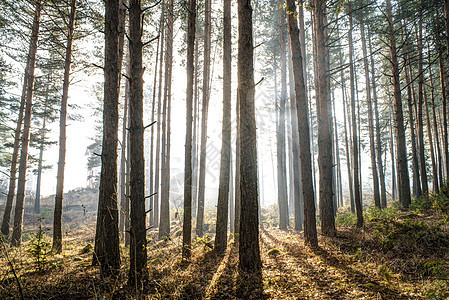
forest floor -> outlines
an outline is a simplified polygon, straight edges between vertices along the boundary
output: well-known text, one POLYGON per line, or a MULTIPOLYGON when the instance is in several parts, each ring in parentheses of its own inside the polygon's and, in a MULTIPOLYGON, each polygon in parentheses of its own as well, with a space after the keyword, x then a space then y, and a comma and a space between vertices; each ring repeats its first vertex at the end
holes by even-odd
MULTIPOLYGON (((224 256, 217 256, 212 249, 213 233, 194 241, 191 263, 181 263, 181 234, 179 220, 172 223, 173 233, 170 239, 156 240, 157 230, 153 229, 149 234, 148 255, 149 280, 140 294, 143 299, 445 299, 449 298, 449 213, 436 208, 402 211, 393 207, 381 211, 369 208, 365 214, 365 225, 363 229, 355 228, 354 214, 343 213, 337 218, 338 232, 336 237, 319 236, 319 248, 311 249, 304 245, 302 232, 277 229, 275 219, 269 211, 264 211, 260 240, 260 245, 263 268, 262 277, 254 277, 248 282, 238 276, 238 251, 231 236, 228 249, 224 256), (249 285, 256 288, 250 293, 244 292, 249 285)), ((19 280, 25 299, 129 299, 137 297, 135 291, 126 285, 129 256, 127 248, 122 247, 122 268, 118 279, 108 280, 100 279, 99 268, 91 265, 95 223, 94 212, 71 219, 72 225, 66 225, 65 230, 63 254, 55 255, 47 252, 51 241, 46 234, 41 238, 42 254, 40 263, 34 253, 37 237, 37 222, 29 217, 25 229, 24 246, 17 249, 11 249, 4 243, 0 245, 0 299, 20 299, 17 281, 19 280), (13 269, 17 276, 15 280, 13 269)))

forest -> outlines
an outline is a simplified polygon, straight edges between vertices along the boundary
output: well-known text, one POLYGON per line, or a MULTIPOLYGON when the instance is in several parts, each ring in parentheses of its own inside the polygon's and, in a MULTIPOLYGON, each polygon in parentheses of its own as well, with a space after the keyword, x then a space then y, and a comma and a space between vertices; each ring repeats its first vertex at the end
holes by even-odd
POLYGON ((449 147, 448 139, 449 55, 449 0, 27 0, 0 0, 0 299, 449 299, 449 147))

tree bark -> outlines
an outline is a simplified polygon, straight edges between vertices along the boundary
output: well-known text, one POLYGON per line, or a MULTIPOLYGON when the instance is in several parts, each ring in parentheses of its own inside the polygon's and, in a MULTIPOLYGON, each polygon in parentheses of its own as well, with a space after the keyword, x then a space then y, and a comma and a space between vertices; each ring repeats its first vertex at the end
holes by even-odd
MULTIPOLYGON (((27 77, 24 81, 26 84, 26 97, 23 124, 23 130, 21 138, 21 149, 19 165, 18 183, 16 203, 14 218, 14 225, 11 240, 11 245, 16 247, 21 245, 23 218, 23 209, 25 194, 25 188, 27 168, 31 121, 33 93, 35 66, 40 23, 41 12, 43 4, 41 0, 36 1, 35 11, 31 35, 30 47, 27 61, 27 65, 25 77, 27 77)), ((5 209, 5 218, 7 215, 5 209)))
POLYGON ((11 214, 15 192, 17 175, 17 165, 19 158, 19 152, 21 144, 21 135, 22 125, 24 122, 24 115, 26 107, 27 97, 27 92, 29 89, 29 85, 35 83, 29 83, 28 81, 31 76, 34 80, 34 72, 36 57, 39 32, 41 7, 41 1, 37 1, 36 6, 33 24, 32 27, 31 36, 26 65, 24 75, 24 79, 20 105, 19 110, 14 137, 13 151, 11 159, 11 163, 8 193, 4 213, 2 221, 1 234, 7 236, 9 235, 11 214))
POLYGON ((210 93, 210 78, 211 34, 211 0, 206 0, 205 3, 204 40, 204 55, 203 78, 202 103, 201 136, 200 162, 199 171, 198 209, 196 229, 196 233, 199 237, 203 237, 204 210, 205 200, 205 184, 207 140, 207 130, 208 112, 210 93))
MULTIPOLYGON (((304 233, 305 243, 314 247, 318 245, 316 226, 316 221, 315 200, 313 186, 313 182, 311 161, 309 119, 309 115, 308 100, 306 96, 306 90, 303 63, 303 57, 301 51, 301 44, 299 38, 299 31, 296 19, 292 13, 287 16, 292 55, 293 69, 295 88, 295 95, 297 115, 299 140, 299 147, 301 170, 302 188, 304 207, 304 233)), ((287 0, 288 11, 292 12, 296 11, 296 6, 294 0, 287 0)))
POLYGON ((357 227, 363 227, 363 216, 361 198, 360 192, 359 171, 358 139, 357 124, 355 108, 355 94, 354 77, 355 69, 354 71, 353 50, 353 42, 352 33, 353 29, 352 12, 351 1, 348 2, 349 25, 350 27, 348 35, 349 43, 349 55, 350 77, 351 103, 352 134, 353 144, 353 170, 354 192, 354 200, 356 209, 357 217, 357 227))
POLYGON ((118 50, 119 36, 118 32, 119 12, 119 5, 118 1, 108 0, 105 4, 106 9, 105 16, 105 33, 104 96, 103 119, 103 141, 101 159, 102 160, 97 220, 97 227, 95 239, 94 259, 94 263, 99 263, 102 276, 117 275, 120 268, 119 233, 118 228, 117 183, 117 163, 118 117, 119 79, 119 65, 118 50))
POLYGON ((413 116, 413 94, 412 92, 413 82, 409 81, 412 76, 410 64, 410 59, 408 59, 409 64, 405 69, 405 74, 407 89, 407 98, 409 117, 410 134, 412 153, 412 159, 413 181, 413 194, 416 198, 422 195, 420 179, 419 173, 420 173, 417 149, 416 145, 415 120, 413 116), (409 70, 410 72, 410 77, 409 74, 409 70))
POLYGON ((72 50, 74 28, 75 26, 76 0, 71 0, 71 6, 68 27, 66 51, 63 86, 63 91, 61 103, 60 118, 59 156, 57 175, 56 193, 55 202, 53 232, 53 244, 52 248, 55 253, 60 253, 62 250, 62 213, 64 178, 64 174, 66 155, 66 124, 67 116, 68 94, 70 79, 70 74, 72 50))
MULTIPOLYGON (((438 168, 438 181, 436 185, 434 182, 434 188, 438 188, 433 192, 436 193, 439 191, 439 187, 443 185, 442 161, 441 149, 440 145, 439 134, 437 123, 435 107, 434 85, 433 82, 432 68, 430 66, 429 69, 430 86, 431 92, 431 99, 432 117, 435 141, 436 145, 437 162, 438 168)), ((431 64, 431 59, 430 44, 429 46, 428 53, 429 57, 428 58, 429 64, 431 64)))
POLYGON ((379 187, 379 179, 377 167, 376 162, 376 155, 374 131, 374 120, 373 114, 371 93, 370 80, 367 50, 365 32, 365 25, 362 21, 361 26, 362 49, 364 60, 365 79, 366 89, 366 97, 368 109, 368 119, 369 135, 370 145, 371 167, 372 175, 373 179, 374 201, 376 207, 381 208, 380 192, 379 187))
POLYGON ((159 72, 158 99, 157 131, 156 136, 156 150, 155 173, 155 178, 154 189, 155 195, 153 199, 154 219, 154 226, 155 228, 159 227, 159 209, 160 203, 159 199, 161 198, 160 192, 161 170, 161 130, 162 126, 161 122, 162 112, 162 97, 163 75, 163 70, 162 66, 164 59, 165 25, 165 2, 162 2, 161 17, 162 18, 161 25, 161 33, 159 38, 161 42, 159 63, 160 67, 159 72))
POLYGON ((142 281, 148 277, 148 273, 146 269, 147 263, 147 252, 146 229, 145 222, 146 218, 145 207, 145 175, 144 142, 143 107, 143 84, 142 51, 143 47, 141 31, 142 31, 142 24, 141 22, 142 12, 140 0, 129 0, 129 30, 130 40, 129 44, 130 62, 130 95, 129 102, 130 124, 129 129, 130 145, 130 249, 130 264, 128 282, 129 286, 134 287, 138 289, 142 288, 142 281))
POLYGON ((46 134, 47 130, 46 126, 48 106, 49 96, 49 91, 50 77, 48 73, 47 80, 46 95, 44 107, 44 114, 42 126, 40 133, 41 137, 39 152, 37 175, 36 191, 34 207, 34 214, 40 214, 41 187, 42 169, 43 160, 44 144, 46 134))
POLYGON ((326 48, 325 28, 326 24, 325 19, 325 1, 316 0, 314 14, 314 31, 316 43, 316 55, 317 81, 318 90, 316 99, 318 126, 318 138, 319 156, 318 160, 320 180, 319 179, 320 188, 319 197, 321 224, 321 230, 323 235, 332 236, 336 234, 334 215, 333 198, 334 193, 333 188, 333 160, 331 126, 331 116, 329 113, 329 90, 327 77, 326 48))
POLYGON ((387 206, 386 194, 385 177, 384 171, 382 163, 382 148, 381 135, 379 114, 378 103, 377 91, 377 87, 375 75, 374 60, 371 41, 371 33, 368 27, 368 39, 370 55, 371 75, 371 81, 373 92, 373 99, 374 109, 375 123, 376 141, 376 145, 377 169, 379 174, 380 188, 380 197, 381 207, 384 208, 387 206))
POLYGON ((162 147, 161 182, 161 204, 160 217, 159 238, 168 237, 170 233, 170 192, 170 148, 171 100, 172 67, 173 55, 173 33, 174 11, 174 5, 173 0, 170 0, 168 10, 166 44, 165 73, 165 78, 164 97, 163 108, 162 141, 162 147))
POLYGON ((392 16, 391 1, 387 0, 386 2, 388 23, 389 27, 389 36, 390 50, 394 90, 394 120, 396 139, 396 145, 398 173, 398 177, 399 197, 401 205, 405 208, 409 207, 411 201, 410 192, 410 186, 407 162, 405 136, 405 131, 403 119, 402 103, 401 94, 398 61, 396 47, 396 39, 394 25, 392 16))
POLYGON ((223 112, 222 135, 222 143, 220 167, 219 188, 217 211, 216 233, 215 240, 215 249, 217 253, 224 253, 227 245, 228 205, 230 180, 230 171, 231 163, 230 159, 231 151, 231 98, 232 92, 231 87, 232 65, 231 28, 231 0, 225 0, 223 4, 223 112))
POLYGON ((250 0, 238 0, 238 61, 237 65, 238 71, 238 87, 237 91, 240 107, 240 117, 239 121, 240 133, 240 172, 241 176, 240 181, 241 203, 239 237, 239 269, 245 273, 253 273, 260 274, 262 265, 260 257, 259 242, 259 237, 257 173, 256 121, 255 118, 255 103, 254 98, 255 92, 253 58, 252 11, 250 0))
MULTIPOLYGON (((344 74, 344 69, 340 69, 340 77, 342 90, 343 112, 344 125, 345 147, 346 161, 348 177, 348 186, 350 198, 349 197, 351 212, 355 212, 354 202, 353 183, 351 168, 350 141, 350 137, 348 133, 347 123, 349 122, 349 118, 347 118, 347 111, 349 111, 347 107, 346 100, 346 80, 344 74)), ((340 36, 339 30, 337 26, 337 36, 339 40, 339 59, 340 65, 343 65, 343 57, 341 49, 340 36)))
POLYGON ((291 49, 290 45, 289 54, 289 75, 290 95, 289 99, 290 109, 291 135, 292 155, 292 172, 293 178, 289 181, 293 189, 293 200, 294 220, 294 226, 295 230, 302 230, 304 217, 303 212, 302 185, 301 184, 301 169, 299 157, 299 140, 298 123, 296 107, 296 102, 294 86, 294 79, 291 49))
MULTIPOLYGON (((448 181, 449 167, 449 156, 448 135, 447 110, 447 103, 446 80, 446 73, 444 68, 443 57, 443 53, 442 46, 439 39, 440 35, 439 31, 437 31, 437 36, 436 40, 439 58, 440 81, 442 100, 442 104, 443 124, 443 147, 445 163, 446 177, 446 182, 448 181)), ((449 0, 445 0, 445 10, 446 20, 449 20, 447 17, 449 16, 449 0)), ((449 21, 446 21, 446 33, 449 33, 449 21)), ((437 12, 437 28, 439 28, 439 15, 437 12)), ((446 34, 448 40, 449 42, 449 35, 446 34)), ((449 53, 449 46, 448 51, 449 53)))
POLYGON ((185 164, 184 187, 184 208, 183 231, 183 236, 182 259, 186 260, 190 259, 191 253, 191 240, 192 218, 192 139, 193 107, 194 67, 195 37, 196 9, 196 0, 190 0, 189 5, 187 25, 187 80, 186 103, 186 131, 185 154, 185 164))
POLYGON ((418 111, 417 120, 418 126, 417 130, 418 134, 419 156, 422 192, 424 196, 428 196, 428 185, 426 165, 425 149, 424 140, 424 127, 423 116, 424 94, 424 83, 423 60, 422 23, 422 1, 420 0, 419 4, 418 39, 418 70, 419 74, 418 79, 418 111))
POLYGON ((288 224, 288 201, 286 175, 286 169, 285 128, 285 110, 287 95, 287 83, 286 78, 287 70, 285 28, 285 13, 282 7, 282 1, 278 0, 278 28, 279 32, 280 54, 281 91, 279 102, 279 107, 275 107, 279 112, 279 121, 276 133, 277 141, 277 163, 278 197, 279 219, 279 229, 286 229, 288 224))

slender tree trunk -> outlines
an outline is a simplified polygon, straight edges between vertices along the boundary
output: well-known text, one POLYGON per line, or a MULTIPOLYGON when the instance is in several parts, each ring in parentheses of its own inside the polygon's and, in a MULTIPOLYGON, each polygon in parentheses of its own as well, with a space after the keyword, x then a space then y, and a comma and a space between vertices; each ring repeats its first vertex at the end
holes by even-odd
MULTIPOLYGON (((340 153, 339 138, 339 130, 336 115, 336 111, 335 107, 336 105, 335 100, 336 102, 334 95, 333 98, 333 107, 332 105, 334 118, 335 138, 335 155, 336 159, 337 175, 337 182, 338 198, 339 198, 338 202, 338 206, 343 206, 343 197, 342 188, 341 167, 340 153)), ((336 207, 334 207, 335 213, 336 211, 336 207)))
MULTIPOLYGON (((434 187, 437 187, 437 190, 433 192, 436 193, 439 191, 439 187, 444 185, 443 184, 442 161, 441 149, 440 145, 439 134, 437 123, 435 107, 435 102, 433 78, 432 73, 432 69, 430 65, 429 68, 429 73, 431 93, 431 99, 432 115, 434 134, 435 138, 437 158, 438 168, 438 184, 434 187)), ((429 47, 428 52, 429 58, 428 56, 429 64, 431 64, 431 59, 430 44, 429 47)))
POLYGON ((368 109, 368 122, 369 132, 370 148, 371 164, 371 168, 373 180, 374 197, 375 207, 381 208, 380 192, 379 187, 379 180, 376 162, 374 127, 372 103, 370 81, 369 68, 368 61, 366 41, 365 32, 365 27, 362 21, 361 26, 362 48, 364 60, 365 79, 366 87, 366 97, 368 109))
POLYGON ((407 94, 409 118, 410 134, 412 153, 412 159, 413 181, 413 194, 416 198, 422 195, 420 179, 419 174, 420 173, 419 168, 419 164, 417 151, 414 125, 413 108, 413 104, 414 100, 413 99, 412 88, 413 84, 410 80, 408 69, 410 69, 410 65, 405 69, 405 73, 407 88, 407 94))
POLYGON ((333 203, 333 165, 331 125, 331 120, 332 116, 329 113, 329 90, 327 76, 325 27, 326 25, 325 19, 326 7, 324 1, 315 0, 314 23, 316 46, 317 78, 314 79, 318 81, 318 88, 316 100, 318 125, 319 169, 319 176, 320 189, 319 197, 321 224, 321 229, 323 235, 332 236, 336 234, 333 203))
MULTIPOLYGON (((295 84, 295 92, 299 139, 299 147, 301 170, 302 189, 304 205, 304 231, 305 243, 313 247, 318 245, 316 226, 316 216, 312 173, 310 145, 309 115, 308 100, 306 96, 305 80, 304 76, 303 59, 301 51, 301 44, 299 38, 299 31, 294 14, 289 13, 287 16, 292 56, 294 80, 295 84)), ((296 12, 296 6, 294 0, 287 0, 288 12, 296 12)))
POLYGON ((193 122, 193 134, 192 141, 193 139, 192 152, 192 177, 193 175, 192 184, 192 216, 196 217, 197 208, 198 184, 198 142, 197 135, 199 123, 198 83, 198 56, 199 58, 198 49, 198 42, 195 43, 194 58, 194 94, 193 99, 194 103, 193 122))
POLYGON ((354 71, 353 52, 353 44, 352 33, 353 29, 352 12, 351 1, 348 2, 349 20, 349 25, 350 27, 348 35, 349 41, 349 58, 350 72, 351 106, 352 129, 353 147, 353 170, 354 192, 354 198, 357 216, 357 227, 363 227, 363 219, 361 197, 360 193, 359 172, 359 166, 358 143, 358 138, 356 118, 355 107, 355 96, 354 77, 355 69, 354 71))
POLYGON ((170 233, 170 204, 169 200, 170 180, 170 131, 171 97, 172 66, 173 56, 173 33, 174 11, 174 5, 173 0, 170 0, 168 10, 167 28, 166 43, 165 74, 164 101, 163 108, 162 141, 162 145, 161 184, 161 202, 160 219, 159 238, 168 237, 170 233))
MULTIPOLYGON (((151 126, 150 147, 150 170, 149 174, 150 178, 149 189, 150 195, 154 196, 150 198, 149 217, 149 222, 150 226, 154 226, 155 221, 154 204, 155 203, 154 199, 157 199, 157 195, 153 193, 155 189, 154 182, 155 178, 154 177, 154 126, 151 126)), ((162 64, 159 64, 160 47, 161 39, 160 39, 163 28, 163 12, 161 12, 159 27, 159 37, 157 45, 155 65, 155 69, 153 85, 152 106, 151 115, 152 123, 156 122, 155 121, 155 117, 156 99, 158 68, 162 68, 162 64)))
MULTIPOLYGON (((394 149, 393 124, 393 109, 391 109, 389 123, 390 121, 390 146, 391 164, 391 168, 392 194, 392 201, 395 201, 396 189, 396 182, 397 182, 395 166, 396 166, 395 160, 394 149)), ((388 102, 391 103, 391 101, 388 102)))
POLYGON ((239 120, 240 134, 240 158, 241 162, 239 171, 241 175, 240 181, 241 203, 239 237, 239 269, 246 273, 260 273, 262 265, 260 257, 259 242, 258 199, 257 190, 257 160, 255 106, 254 100, 255 88, 254 78, 253 59, 252 12, 250 0, 238 0, 238 24, 239 29, 238 44, 238 94, 241 115, 239 120))
MULTIPOLYGON (((42 0, 36 0, 35 12, 32 29, 30 47, 28 58, 26 71, 29 71, 24 75, 28 78, 24 80, 26 84, 26 100, 23 123, 23 130, 21 138, 21 149, 19 165, 18 183, 16 203, 14 218, 14 224, 11 239, 11 245, 16 247, 21 245, 24 202, 25 194, 25 188, 27 168, 30 133, 33 94, 34 78, 36 56, 42 6, 42 0)), ((8 216, 5 209, 5 217, 8 216)), ((9 221, 7 225, 9 229, 9 221)))
POLYGON ((30 90, 29 85, 35 84, 28 81, 31 77, 34 81, 34 73, 37 49, 40 21, 40 15, 42 7, 41 1, 37 1, 31 35, 26 65, 24 75, 24 79, 21 99, 14 137, 13 151, 11 159, 11 164, 9 182, 8 194, 2 221, 1 234, 7 236, 9 235, 11 214, 15 192, 17 169, 17 164, 19 161, 19 152, 21 144, 21 137, 22 125, 24 122, 24 115, 26 108, 28 90, 30 90))
POLYGON ((156 139, 156 149, 155 172, 155 178, 154 189, 155 195, 153 199, 154 203, 154 226, 155 228, 159 227, 159 199, 161 198, 160 193, 160 184, 161 178, 160 174, 161 168, 161 130, 162 126, 161 122, 162 112, 162 97, 163 75, 163 70, 162 66, 164 59, 165 25, 165 2, 162 2, 161 18, 162 18, 161 24, 162 24, 160 37, 159 38, 161 42, 159 63, 160 67, 159 72, 158 100, 157 130, 156 139))
POLYGON ((105 4, 106 9, 105 18, 105 59, 104 74, 105 78, 104 91, 103 126, 103 141, 101 158, 102 160, 96 234, 95 238, 94 263, 99 263, 102 276, 116 275, 119 271, 120 265, 119 237, 118 224, 117 185, 117 164, 118 118, 119 78, 119 65, 118 50, 119 36, 117 28, 119 21, 119 5, 118 1, 108 0, 105 4))
POLYGON ((57 175, 56 193, 55 202, 53 233, 53 246, 52 248, 55 253, 60 253, 62 250, 62 208, 63 198, 64 174, 66 155, 66 128, 68 96, 71 62, 73 38, 75 24, 76 0, 71 0, 71 7, 68 28, 65 63, 64 71, 63 90, 60 114, 60 126, 59 149, 59 157, 57 175))
POLYGON ((230 179, 230 170, 231 164, 230 160, 231 150, 231 87, 232 64, 231 29, 231 0, 225 0, 223 4, 223 113, 222 136, 222 143, 220 169, 219 189, 217 209, 217 217, 215 243, 215 250, 219 253, 224 253, 227 245, 228 206, 230 179))
POLYGON ((368 39, 370 56, 371 72, 371 81, 373 93, 374 114, 375 120, 376 147, 377 169, 379 174, 380 190, 380 197, 381 207, 384 208, 387 206, 386 194, 385 177, 384 171, 382 163, 382 149, 381 134, 379 114, 378 103, 377 91, 377 87, 375 75, 374 60, 371 41, 371 33, 368 28, 368 39))
MULTIPOLYGON (((350 204, 351 212, 355 212, 354 202, 353 183, 351 171, 351 164, 350 147, 349 142, 350 138, 348 135, 347 123, 349 122, 349 118, 347 118, 347 112, 348 110, 346 102, 346 80, 344 75, 344 71, 345 70, 341 69, 340 74, 341 85, 342 89, 343 111, 344 127, 345 145, 346 161, 348 177, 348 186, 350 198, 350 204)), ((339 59, 340 65, 343 65, 343 57, 341 49, 341 45, 339 41, 339 59)), ((340 35, 337 27, 337 35, 339 40, 340 35)))
POLYGON ((279 106, 275 109, 279 111, 279 121, 277 131, 277 169, 278 191, 279 225, 279 229, 286 229, 288 225, 288 198, 287 191, 286 172, 285 125, 285 106, 287 98, 287 88, 286 75, 287 71, 285 28, 285 13, 283 8, 281 6, 283 1, 278 0, 278 24, 280 47, 280 62, 281 84, 281 92, 279 106))
POLYGON ((401 204, 404 208, 408 208, 411 201, 410 192, 410 187, 406 153, 405 132, 403 117, 400 83, 399 74, 399 70, 396 47, 396 41, 395 32, 391 9, 391 4, 390 0, 386 0, 387 12, 387 16, 389 25, 390 53, 391 57, 394 91, 394 119, 396 139, 396 144, 398 172, 399 199, 401 204))
MULTIPOLYGON (((449 156, 448 139, 448 135, 447 110, 447 102, 446 81, 444 65, 443 60, 443 53, 442 46, 439 39, 440 35, 439 31, 437 31, 437 36, 436 40, 439 58, 440 82, 442 99, 443 129, 442 133, 443 135, 443 149, 444 153, 446 182, 448 181, 449 167, 449 156)), ((449 0, 445 0, 445 8, 446 20, 449 15, 449 0)), ((449 30, 449 21, 446 21, 446 31, 448 34, 449 30)), ((437 28, 439 28, 439 15, 437 12, 437 28)), ((446 36, 449 42, 449 35, 447 34, 446 36)), ((449 53, 449 46, 448 51, 449 53)))
POLYGON ((426 122, 428 138, 430 149, 431 162, 432 166, 433 182, 433 193, 438 193, 439 189, 438 184, 438 173, 436 164, 435 153, 432 136, 431 122, 430 118, 428 101, 426 91, 425 93, 425 89, 423 86, 424 101, 426 117, 426 122))
POLYGON ((186 133, 185 156, 184 194, 184 208, 183 231, 183 239, 182 258, 187 260, 190 259, 191 253, 191 240, 192 218, 192 128, 193 118, 192 113, 194 78, 194 63, 195 41, 196 6, 196 0, 190 0, 189 3, 187 31, 187 80, 186 103, 186 133))
POLYGON ((210 83, 210 72, 211 40, 211 0, 205 0, 205 12, 204 35, 204 57, 203 80, 203 88, 202 95, 203 99, 202 108, 201 141, 199 177, 198 204, 198 209, 196 229, 196 233, 199 237, 203 236, 204 211, 205 199, 205 180, 206 166, 207 132, 208 111, 210 92, 209 81, 210 83))
POLYGON ((230 159, 230 163, 231 165, 230 170, 229 191, 229 225, 230 233, 235 233, 235 209, 234 204, 235 206, 234 199, 234 193, 235 195, 234 189, 234 185, 235 179, 233 182, 234 176, 233 167, 232 149, 231 148, 230 159))
POLYGON ((141 31, 142 31, 142 24, 141 22, 142 12, 140 0, 130 0, 129 5, 129 23, 130 41, 129 45, 131 78, 130 79, 130 94, 129 103, 130 125, 129 129, 130 145, 130 234, 130 262, 128 282, 129 286, 138 289, 142 287, 142 281, 148 277, 148 273, 146 269, 147 263, 147 252, 146 229, 145 222, 146 218, 145 209, 145 175, 144 142, 143 107, 143 84, 142 53, 143 47, 141 31))
POLYGON ((422 1, 420 1, 419 8, 419 15, 418 28, 419 26, 418 35, 418 70, 419 74, 418 79, 418 113, 417 117, 418 127, 417 129, 418 133, 418 137, 420 169, 421 180, 422 190, 423 195, 428 196, 428 186, 425 154, 424 135, 423 109, 424 101, 424 83, 423 60, 423 53, 422 30, 422 1))
MULTIPOLYGON (((240 102, 239 96, 237 93, 236 104, 236 146, 235 169, 235 196, 234 203, 235 217, 234 228, 236 233, 235 236, 235 242, 238 243, 239 241, 240 222, 241 202, 241 195, 240 184, 241 180, 240 171, 240 165, 241 163, 240 156, 240 102)), ((274 175, 274 169, 273 172, 274 175)))
POLYGON ((40 208, 41 188, 42 168, 43 160, 44 144, 47 128, 46 129, 47 113, 49 97, 49 90, 50 76, 47 76, 47 81, 48 83, 46 89, 46 97, 44 107, 44 114, 42 126, 40 133, 41 137, 38 163, 37 176, 36 191, 34 207, 34 214, 40 214, 40 208))
MULTIPOLYGON (((125 210, 128 200, 129 202, 128 196, 130 196, 126 194, 126 188, 127 180, 126 182, 127 158, 128 139, 127 128, 130 125, 126 123, 128 119, 129 95, 129 80, 126 80, 125 88, 124 107, 122 122, 122 139, 121 148, 120 171, 119 183, 120 185, 120 205, 119 226, 121 238, 125 241, 125 235, 128 235, 130 233, 126 233, 125 227, 126 219, 129 218, 129 212, 125 210)), ((127 71, 127 75, 130 75, 129 68, 128 66, 127 71)), ((129 63, 129 57, 128 59, 128 65, 129 63)))
POLYGON ((295 230, 302 230, 304 217, 303 210, 302 188, 301 181, 301 169, 299 157, 299 140, 298 123, 296 107, 296 100, 294 86, 294 79, 292 59, 291 47, 290 45, 289 54, 289 76, 290 94, 289 101, 291 118, 290 116, 291 127, 292 163, 291 161, 293 179, 289 181, 293 189, 293 195, 294 221, 294 226, 295 230))

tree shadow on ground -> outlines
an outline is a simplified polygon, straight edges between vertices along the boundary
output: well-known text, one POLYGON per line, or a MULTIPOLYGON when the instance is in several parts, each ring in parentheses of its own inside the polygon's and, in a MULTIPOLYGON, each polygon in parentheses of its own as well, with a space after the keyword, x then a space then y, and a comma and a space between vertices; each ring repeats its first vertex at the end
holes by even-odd
MULTIPOLYGON (((365 274, 350 267, 349 264, 342 261, 340 259, 321 247, 313 248, 308 248, 327 265, 341 271, 351 284, 355 284, 357 288, 374 296, 384 299, 410 299, 410 296, 401 295, 401 293, 393 288, 385 285, 371 278, 365 274)), ((263 231, 264 236, 271 240, 273 244, 283 248, 284 253, 293 258, 306 270, 308 276, 312 278, 317 283, 320 290, 333 299, 344 299, 348 296, 344 290, 337 290, 333 287, 333 283, 325 273, 319 272, 317 266, 312 265, 306 261, 305 257, 310 254, 307 253, 306 246, 294 241, 286 239, 280 240, 267 231, 263 231)))

